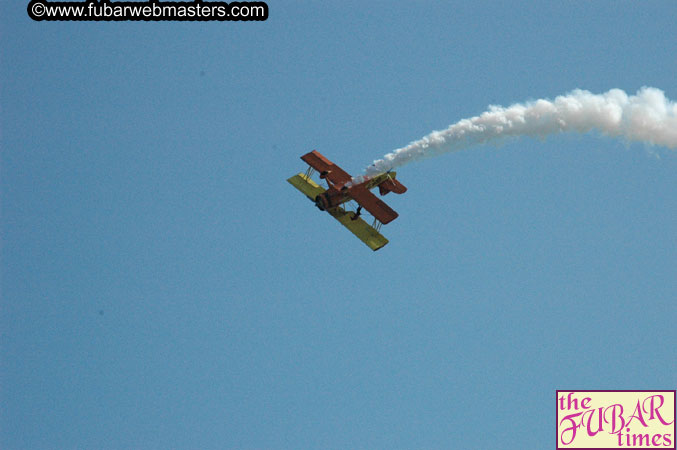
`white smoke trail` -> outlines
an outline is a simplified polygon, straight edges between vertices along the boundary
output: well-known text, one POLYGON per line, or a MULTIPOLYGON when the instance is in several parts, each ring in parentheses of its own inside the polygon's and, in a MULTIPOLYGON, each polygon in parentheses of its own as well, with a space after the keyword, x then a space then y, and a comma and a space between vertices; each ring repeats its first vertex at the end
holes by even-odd
POLYGON ((493 106, 479 116, 461 120, 442 131, 436 131, 421 139, 386 155, 367 168, 367 175, 389 170, 413 161, 486 143, 497 142, 509 137, 524 136, 544 137, 558 132, 572 132, 585 133, 594 129, 608 136, 624 138, 629 141, 638 141, 677 149, 677 104, 666 98, 663 91, 650 87, 644 87, 631 97, 622 90, 614 88, 603 94, 596 94, 583 90, 576 90, 564 96, 559 96, 553 101, 543 99, 507 107, 493 106))

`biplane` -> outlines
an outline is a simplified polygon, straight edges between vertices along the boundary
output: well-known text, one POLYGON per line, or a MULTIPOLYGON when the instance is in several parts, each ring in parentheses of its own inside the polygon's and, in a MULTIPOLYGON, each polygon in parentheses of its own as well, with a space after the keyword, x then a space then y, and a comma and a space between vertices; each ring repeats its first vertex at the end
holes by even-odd
POLYGON ((407 188, 396 179, 396 173, 391 171, 372 176, 364 176, 354 181, 350 175, 314 149, 300 158, 310 166, 306 172, 298 174, 286 180, 313 201, 317 208, 328 213, 348 229, 374 251, 378 250, 387 244, 388 240, 380 234, 381 226, 390 222, 397 218, 398 214, 369 190, 378 187, 381 196, 393 192, 399 194, 406 192, 407 188), (319 172, 319 178, 327 182, 327 189, 323 188, 311 178, 315 172, 319 172), (361 218, 363 209, 369 212, 374 219, 371 225, 361 218), (346 205, 353 200, 358 204, 356 210, 349 210, 346 205))

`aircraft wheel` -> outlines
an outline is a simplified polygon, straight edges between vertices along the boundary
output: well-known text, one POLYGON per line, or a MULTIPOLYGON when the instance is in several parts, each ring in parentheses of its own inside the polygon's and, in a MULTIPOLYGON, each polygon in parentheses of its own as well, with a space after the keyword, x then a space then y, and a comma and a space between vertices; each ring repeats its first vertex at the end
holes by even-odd
POLYGON ((326 210, 325 209, 323 201, 321 195, 317 195, 315 199, 315 203, 316 207, 322 211, 326 210))

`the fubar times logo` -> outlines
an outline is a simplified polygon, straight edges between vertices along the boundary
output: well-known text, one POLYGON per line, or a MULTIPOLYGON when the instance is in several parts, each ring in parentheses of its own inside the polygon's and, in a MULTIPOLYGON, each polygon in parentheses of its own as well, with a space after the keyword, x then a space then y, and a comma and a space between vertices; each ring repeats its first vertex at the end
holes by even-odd
POLYGON ((600 450, 623 449, 661 449, 665 450, 676 449, 676 415, 675 390, 639 391, 579 390, 581 391, 556 390, 557 450, 566 449, 596 449, 600 450))

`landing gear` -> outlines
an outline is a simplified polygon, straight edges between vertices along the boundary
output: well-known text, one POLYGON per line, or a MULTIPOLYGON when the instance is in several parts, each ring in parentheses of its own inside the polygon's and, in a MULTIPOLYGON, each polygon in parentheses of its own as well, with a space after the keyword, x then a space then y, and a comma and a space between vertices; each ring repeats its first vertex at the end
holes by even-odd
POLYGON ((315 199, 315 204, 318 209, 322 211, 326 211, 325 202, 323 198, 322 195, 317 195, 315 199))

